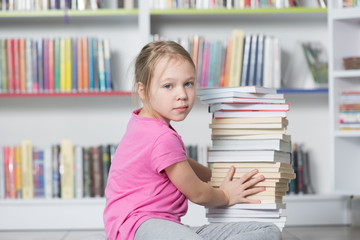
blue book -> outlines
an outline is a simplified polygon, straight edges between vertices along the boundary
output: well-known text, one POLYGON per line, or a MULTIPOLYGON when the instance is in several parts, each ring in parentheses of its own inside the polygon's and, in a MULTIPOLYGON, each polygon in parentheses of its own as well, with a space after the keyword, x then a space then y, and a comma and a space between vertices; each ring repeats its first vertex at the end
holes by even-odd
POLYGON ((258 45, 257 43, 258 37, 257 35, 253 35, 252 38, 250 54, 250 60, 248 84, 249 86, 255 85, 256 77, 256 71, 257 53, 257 49, 258 45))
POLYGON ((214 41, 209 44, 211 44, 210 51, 210 59, 209 70, 209 75, 207 83, 207 87, 211 88, 213 87, 215 82, 216 68, 216 57, 217 59, 216 53, 217 43, 218 42, 214 41))
POLYGON ((251 43, 251 35, 246 35, 245 37, 244 44, 243 55, 242 70, 241 81, 240 85, 242 86, 246 86, 249 85, 249 79, 248 81, 249 75, 249 67, 251 43))
POLYGON ((72 59, 72 90, 76 92, 77 90, 78 92, 77 81, 77 48, 77 40, 78 39, 74 38, 72 40, 72 59))
POLYGON ((60 38, 55 38, 54 41, 54 88, 55 92, 60 92, 60 38))
POLYGON ((34 156, 33 161, 33 166, 34 186, 34 198, 43 198, 45 197, 44 172, 44 151, 42 150, 38 150, 34 149, 33 156, 34 156))
POLYGON ((88 39, 88 60, 89 82, 89 89, 90 91, 94 91, 95 87, 94 80, 94 68, 93 49, 93 43, 94 45, 93 39, 94 38, 90 37, 88 39))
POLYGON ((32 46, 31 52, 32 56, 32 81, 33 91, 37 92, 39 89, 38 69, 37 48, 37 42, 38 41, 34 40, 32 46))
POLYGON ((258 46, 257 53, 256 72, 256 78, 255 85, 259 86, 263 86, 263 79, 264 53, 264 35, 262 34, 261 33, 258 37, 258 43, 257 41, 258 46))
MULTIPOLYGON (((198 79, 197 83, 197 87, 200 87, 200 82, 202 71, 203 54, 204 44, 204 39, 203 37, 199 37, 199 45, 198 56, 197 73, 197 79, 198 79)), ((192 45, 191 43, 190 46, 192 45)))
POLYGON ((110 47, 110 43, 109 39, 105 39, 104 42, 104 53, 105 67, 106 85, 106 90, 111 91, 113 88, 112 78, 111 69, 111 62, 110 47))
POLYGON ((98 91, 99 89, 99 85, 98 70, 99 66, 98 63, 98 40, 99 39, 95 38, 93 40, 93 50, 94 68, 94 85, 95 91, 98 91))

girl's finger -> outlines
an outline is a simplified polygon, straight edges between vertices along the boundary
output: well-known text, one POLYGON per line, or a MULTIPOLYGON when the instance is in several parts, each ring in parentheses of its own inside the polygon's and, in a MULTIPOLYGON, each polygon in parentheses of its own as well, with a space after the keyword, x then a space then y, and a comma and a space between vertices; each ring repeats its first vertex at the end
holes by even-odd
POLYGON ((246 189, 253 186, 258 183, 264 180, 265 179, 263 175, 261 175, 257 177, 249 180, 242 184, 243 189, 246 189))
POLYGON ((244 191, 243 194, 245 196, 253 195, 254 194, 265 191, 267 189, 264 187, 253 187, 255 188, 250 188, 244 191))
POLYGON ((235 167, 233 166, 232 165, 227 173, 226 178, 225 176, 224 182, 227 182, 232 181, 233 176, 235 172, 235 167))
POLYGON ((240 178, 239 177, 239 182, 242 183, 243 183, 247 182, 250 178, 258 173, 258 169, 253 169, 253 170, 247 173, 240 178))

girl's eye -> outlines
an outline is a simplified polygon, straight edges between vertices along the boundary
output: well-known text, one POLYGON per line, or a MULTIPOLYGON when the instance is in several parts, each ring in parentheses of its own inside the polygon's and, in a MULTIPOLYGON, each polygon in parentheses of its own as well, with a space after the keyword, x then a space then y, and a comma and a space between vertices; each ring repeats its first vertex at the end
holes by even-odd
POLYGON ((169 84, 168 84, 164 86, 166 89, 171 89, 173 87, 169 84))
POLYGON ((187 87, 189 87, 193 85, 193 83, 192 82, 188 82, 184 85, 187 87))

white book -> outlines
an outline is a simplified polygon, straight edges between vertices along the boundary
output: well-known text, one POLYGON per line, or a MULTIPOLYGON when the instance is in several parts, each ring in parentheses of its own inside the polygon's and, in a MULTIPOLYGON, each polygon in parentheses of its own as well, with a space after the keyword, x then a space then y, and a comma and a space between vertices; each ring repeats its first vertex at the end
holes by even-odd
POLYGON ((284 119, 287 115, 285 111, 218 111, 213 113, 213 117, 216 118, 231 118, 258 117, 284 117, 284 119))
POLYGON ((226 135, 213 135, 211 136, 212 140, 217 139, 232 139, 230 140, 239 139, 277 139, 281 139, 286 141, 290 141, 291 140, 291 136, 290 135, 282 134, 254 134, 252 135, 232 135, 234 136, 226 135))
POLYGON ((273 83, 274 83, 273 87, 276 88, 281 88, 281 54, 280 43, 278 38, 274 38, 273 41, 274 51, 273 76, 273 83))
MULTIPOLYGON (((225 208, 238 209, 273 209, 284 209, 286 208, 286 204, 283 203, 279 204, 262 204, 264 203, 258 204, 250 204, 238 203, 240 204, 235 204, 231 206, 225 208)), ((222 208, 224 207, 219 207, 222 208)))
MULTIPOLYGON (((206 211, 207 214, 244 214, 249 215, 247 214, 252 214, 252 216, 261 215, 263 214, 272 215, 275 217, 281 217, 279 216, 283 213, 283 209, 282 208, 268 209, 239 209, 227 207, 223 207, 221 208, 207 208, 206 211)), ((241 216, 244 217, 246 216, 241 216)))
POLYGON ((254 217, 240 218, 232 217, 214 218, 208 218, 209 222, 248 222, 252 221, 263 222, 271 222, 275 224, 278 224, 283 227, 286 221, 286 216, 281 216, 283 217, 273 218, 260 218, 254 217))
POLYGON ((208 104, 227 103, 285 103, 285 99, 275 99, 257 98, 247 98, 229 97, 226 97, 222 98, 216 98, 201 100, 203 104, 208 104))
POLYGON ((240 87, 232 87, 212 88, 205 88, 199 89, 197 90, 197 94, 198 96, 207 95, 211 94, 210 95, 222 93, 227 93, 231 92, 236 93, 249 93, 268 94, 276 94, 276 89, 271 88, 267 88, 259 86, 242 86, 240 87))
POLYGON ((250 213, 246 212, 248 210, 244 210, 244 212, 237 213, 235 212, 216 213, 206 213, 206 217, 209 218, 225 218, 229 217, 234 218, 254 218, 252 217, 261 218, 277 218, 281 216, 282 215, 278 212, 261 212, 257 213, 249 212, 250 213))
POLYGON ((239 123, 211 123, 213 124, 209 124, 209 128, 218 129, 277 129, 287 127, 287 124, 277 123, 257 123, 259 124, 253 123, 254 124, 250 123, 245 124, 239 123))
POLYGON ((291 142, 278 139, 255 139, 251 140, 251 139, 247 140, 237 139, 226 139, 222 140, 218 139, 215 139, 212 141, 212 145, 211 149, 214 150, 276 150, 286 152, 291 152, 291 142))
POLYGON ((51 148, 49 147, 45 149, 44 150, 44 188, 45 198, 52 198, 52 163, 51 148))
POLYGON ((290 153, 283 152, 277 151, 273 151, 269 150, 265 151, 234 151, 228 150, 230 151, 209 150, 208 153, 208 162, 281 162, 290 163, 290 153))
POLYGON ((209 112, 222 111, 232 111, 251 110, 259 110, 280 111, 288 111, 289 109, 289 104, 254 104, 234 103, 220 103, 216 104, 213 104, 209 106, 209 112))
POLYGON ((266 87, 273 87, 273 48, 272 37, 268 36, 265 37, 264 48, 264 61, 263 72, 263 86, 266 87))
MULTIPOLYGON (((224 92, 214 93, 213 94, 197 95, 199 96, 201 101, 210 99, 223 98, 227 98, 231 97, 236 98, 243 98, 262 99, 278 99, 283 100, 284 98, 284 94, 268 93, 252 93, 248 92, 228 91, 222 91, 224 92)), ((200 88, 198 91, 197 89, 197 94, 201 90, 200 88)))

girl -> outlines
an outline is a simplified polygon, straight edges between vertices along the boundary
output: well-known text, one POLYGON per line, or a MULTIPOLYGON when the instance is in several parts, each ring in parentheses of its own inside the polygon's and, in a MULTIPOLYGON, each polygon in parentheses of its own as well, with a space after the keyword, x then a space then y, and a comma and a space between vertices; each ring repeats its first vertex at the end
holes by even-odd
POLYGON ((246 196, 263 191, 263 187, 253 187, 253 185, 263 180, 263 176, 251 179, 251 177, 257 173, 256 169, 248 173, 241 179, 232 181, 235 168, 230 169, 225 180, 220 188, 214 188, 205 182, 210 181, 211 173, 210 169, 187 157, 184 145, 179 134, 172 128, 170 121, 183 121, 192 108, 195 100, 196 73, 195 66, 188 52, 177 43, 170 41, 159 41, 147 44, 142 50, 136 59, 135 66, 135 81, 134 86, 143 103, 143 107, 133 112, 125 134, 117 149, 111 165, 106 190, 106 207, 104 211, 104 220, 106 234, 109 240, 122 239, 131 239, 140 240, 155 239, 160 240, 173 239, 279 239, 281 235, 279 230, 274 224, 249 223, 211 224, 196 228, 190 228, 180 223, 180 218, 186 214, 188 199, 197 204, 211 207, 229 205, 240 203, 259 203, 259 201, 246 199, 246 196))

